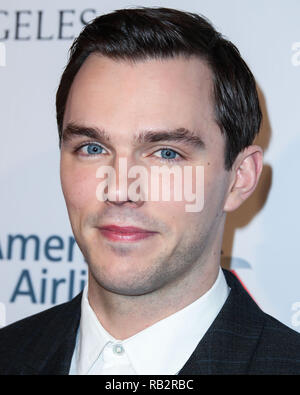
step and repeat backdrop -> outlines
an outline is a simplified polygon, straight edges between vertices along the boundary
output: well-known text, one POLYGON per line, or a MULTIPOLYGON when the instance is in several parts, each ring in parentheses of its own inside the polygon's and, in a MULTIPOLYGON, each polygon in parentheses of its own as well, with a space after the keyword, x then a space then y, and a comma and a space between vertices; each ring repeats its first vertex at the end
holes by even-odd
POLYGON ((80 292, 87 280, 87 266, 72 235, 60 185, 58 140, 55 117, 55 95, 60 77, 67 60, 69 47, 84 25, 97 16, 120 8, 138 6, 165 6, 199 13, 207 17, 215 27, 236 45, 256 77, 264 118, 261 134, 257 141, 265 150, 265 162, 261 181, 254 195, 237 211, 227 217, 222 255, 222 266, 232 269, 261 308, 295 330, 300 331, 300 261, 299 256, 300 152, 300 2, 296 0, 228 0, 144 1, 136 2, 117 0, 54 0, 50 2, 29 0, 2 0, 0 4, 0 180, 0 327, 68 300, 80 292))

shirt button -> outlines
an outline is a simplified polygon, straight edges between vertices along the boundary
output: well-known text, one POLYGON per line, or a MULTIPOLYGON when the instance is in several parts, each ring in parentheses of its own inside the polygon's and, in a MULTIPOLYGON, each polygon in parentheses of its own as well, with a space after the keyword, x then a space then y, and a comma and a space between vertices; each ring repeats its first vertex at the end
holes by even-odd
POLYGON ((117 343, 115 344, 114 344, 113 348, 113 352, 118 355, 122 355, 125 351, 122 345, 123 344, 117 343))

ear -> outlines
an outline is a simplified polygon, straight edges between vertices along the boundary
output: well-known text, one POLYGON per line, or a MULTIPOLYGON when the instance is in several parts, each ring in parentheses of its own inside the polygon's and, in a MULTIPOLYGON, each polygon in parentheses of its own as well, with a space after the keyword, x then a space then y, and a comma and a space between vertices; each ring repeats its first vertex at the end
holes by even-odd
POLYGON ((248 147, 238 155, 234 163, 231 171, 232 173, 232 181, 229 189, 227 198, 225 202, 224 209, 225 212, 229 212, 235 210, 252 194, 256 187, 262 171, 263 163, 263 151, 261 147, 254 145, 248 147))

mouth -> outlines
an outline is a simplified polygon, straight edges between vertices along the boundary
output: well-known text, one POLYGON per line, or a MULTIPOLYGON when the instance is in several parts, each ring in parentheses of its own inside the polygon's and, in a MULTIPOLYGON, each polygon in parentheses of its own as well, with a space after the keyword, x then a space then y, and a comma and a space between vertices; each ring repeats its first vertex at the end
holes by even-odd
POLYGON ((111 241, 134 242, 148 238, 153 236, 159 232, 150 231, 136 227, 128 226, 121 227, 114 225, 107 225, 98 228, 103 236, 111 241))

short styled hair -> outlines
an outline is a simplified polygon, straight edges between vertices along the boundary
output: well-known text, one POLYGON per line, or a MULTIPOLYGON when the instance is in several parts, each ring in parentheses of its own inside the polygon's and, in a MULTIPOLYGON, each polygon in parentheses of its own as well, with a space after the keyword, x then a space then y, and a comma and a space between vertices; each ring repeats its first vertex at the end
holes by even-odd
POLYGON ((225 169, 230 170, 238 154, 251 144, 259 131, 262 117, 254 78, 249 68, 234 45, 215 30, 211 23, 205 18, 197 14, 168 8, 154 8, 143 7, 132 9, 122 9, 97 17, 85 27, 71 46, 69 60, 61 78, 56 97, 56 105, 59 139, 61 144, 63 121, 68 94, 74 78, 82 65, 89 55, 93 53, 98 53, 115 60, 142 61, 150 59, 167 59, 182 56, 187 57, 196 56, 207 62, 212 72, 213 78, 213 91, 215 119, 225 139, 225 169))

